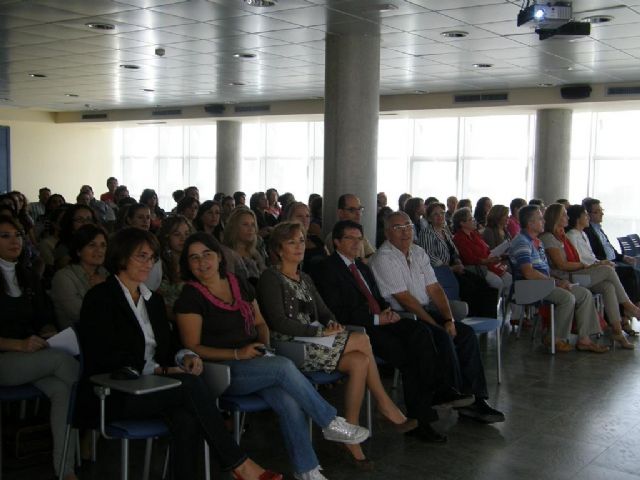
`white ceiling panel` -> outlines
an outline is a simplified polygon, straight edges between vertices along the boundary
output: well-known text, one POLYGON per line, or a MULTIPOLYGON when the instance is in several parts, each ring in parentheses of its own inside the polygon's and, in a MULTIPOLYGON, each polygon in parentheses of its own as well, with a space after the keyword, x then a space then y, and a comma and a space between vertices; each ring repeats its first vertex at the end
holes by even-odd
POLYGON ((380 66, 382 95, 423 91, 486 90, 496 88, 534 87, 541 83, 559 84, 640 80, 640 0, 574 0, 574 10, 578 19, 598 13, 614 16, 610 23, 592 26, 592 36, 574 41, 560 38, 541 42, 529 25, 515 26, 520 0, 386 0, 398 8, 379 13, 377 0, 279 0, 274 8, 256 8, 241 0, 0 0, 0 63, 2 96, 11 99, 6 105, 59 111, 82 109, 87 104, 99 109, 179 105, 230 101, 255 102, 323 96, 326 35, 381 35, 380 66), (441 36, 447 30, 465 31, 467 37, 454 39, 441 36), (111 23, 113 30, 91 29, 88 23, 111 23), (254 59, 234 59, 234 53, 256 54, 254 59), (474 68, 473 63, 492 63, 491 69, 474 68), (42 73, 48 77, 33 79, 27 73, 42 73), (165 50, 162 58, 154 53, 159 46, 165 50), (123 69, 124 64, 137 65, 137 70, 123 69), (81 95, 74 100, 66 93, 81 95), (232 81, 246 84, 231 86, 232 81))

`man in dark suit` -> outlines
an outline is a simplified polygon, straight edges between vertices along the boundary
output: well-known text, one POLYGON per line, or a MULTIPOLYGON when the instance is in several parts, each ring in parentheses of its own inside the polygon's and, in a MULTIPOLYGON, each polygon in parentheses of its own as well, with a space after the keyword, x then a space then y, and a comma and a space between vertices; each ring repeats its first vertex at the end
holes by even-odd
POLYGON ((592 198, 587 198, 583 200, 583 205, 589 215, 590 225, 583 230, 587 236, 594 254, 598 260, 608 260, 615 263, 615 269, 625 289, 631 300, 635 303, 640 300, 640 276, 634 267, 635 263, 635 259, 617 252, 602 228, 602 223, 604 211, 599 200, 592 198))
POLYGON ((335 251, 320 264, 315 272, 314 281, 325 302, 340 323, 364 326, 369 336, 375 355, 402 371, 405 402, 409 417, 418 419, 419 427, 412 433, 425 441, 441 442, 447 439, 433 430, 429 424, 438 418, 432 406, 438 404, 459 407, 469 405, 474 401, 473 395, 463 395, 452 388, 447 380, 446 370, 438 360, 431 332, 420 322, 400 316, 391 310, 380 294, 373 275, 369 267, 358 258, 363 236, 361 224, 344 219, 335 224, 332 234, 335 251))

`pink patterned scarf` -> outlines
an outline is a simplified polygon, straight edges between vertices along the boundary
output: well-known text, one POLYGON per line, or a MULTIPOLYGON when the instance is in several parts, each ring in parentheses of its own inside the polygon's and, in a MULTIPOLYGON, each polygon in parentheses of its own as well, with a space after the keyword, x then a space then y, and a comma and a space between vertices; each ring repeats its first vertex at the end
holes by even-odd
POLYGON ((215 306, 223 310, 232 311, 240 311, 244 321, 245 334, 251 335, 254 324, 255 316, 253 305, 242 298, 237 278, 232 273, 227 273, 227 277, 229 282, 234 300, 234 304, 228 304, 217 298, 203 285, 199 282, 195 281, 188 281, 187 284, 192 286, 198 290, 207 300, 215 306))

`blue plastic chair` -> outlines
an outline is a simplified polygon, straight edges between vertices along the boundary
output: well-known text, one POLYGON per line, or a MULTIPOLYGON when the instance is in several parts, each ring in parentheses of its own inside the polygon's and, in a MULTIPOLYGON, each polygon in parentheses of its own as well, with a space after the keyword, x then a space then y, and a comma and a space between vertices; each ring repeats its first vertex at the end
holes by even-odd
MULTIPOLYGON (((472 327, 476 334, 480 334, 494 332, 496 336, 497 366, 497 381, 499 385, 502 379, 501 366, 501 333, 502 323, 497 318, 481 317, 465 317, 462 322, 472 327)), ((449 300, 459 300, 459 285, 457 280, 451 269, 448 266, 444 265, 434 268, 435 273, 438 280, 449 300)))
POLYGON ((218 400, 219 407, 223 410, 230 411, 233 415, 233 433, 234 439, 239 445, 241 439, 245 417, 247 413, 254 413, 269 410, 271 409, 270 405, 258 395, 223 395, 218 400))
POLYGON ((634 257, 640 255, 640 251, 636 249, 632 241, 629 236, 625 236, 621 237, 617 237, 621 250, 623 255, 634 257))
POLYGON ((43 392, 31 384, 23 384, 25 385, 11 386, 0 386, 0 480, 2 479, 2 446, 1 442, 2 438, 2 403, 19 401, 23 402, 44 398, 46 397, 43 392))

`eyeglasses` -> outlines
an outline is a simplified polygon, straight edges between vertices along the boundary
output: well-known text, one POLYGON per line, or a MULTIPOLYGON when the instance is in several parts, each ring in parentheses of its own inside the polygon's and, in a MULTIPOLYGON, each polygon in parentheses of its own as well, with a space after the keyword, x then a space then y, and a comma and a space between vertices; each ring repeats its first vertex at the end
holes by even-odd
POLYGON ((391 229, 396 232, 401 231, 412 229, 413 225, 411 223, 407 223, 405 224, 400 224, 391 226, 391 229))
POLYGON ((15 231, 17 232, 0 232, 0 239, 5 240, 10 240, 8 239, 14 238, 22 240, 24 237, 24 233, 20 231, 15 231))
POLYGON ((345 235, 341 238, 347 240, 360 242, 363 241, 363 237, 362 236, 358 237, 349 235, 345 235))
POLYGON ((139 254, 135 254, 131 257, 140 264, 155 263, 158 259, 157 255, 151 254, 151 255, 143 253, 137 253, 139 254))
POLYGON ((206 250, 208 251, 205 251, 201 254, 193 254, 188 256, 189 263, 190 262, 195 263, 199 263, 204 260, 205 261, 209 261, 213 260, 214 256, 217 255, 216 252, 210 250, 206 250))
POLYGON ((364 207, 362 206, 358 207, 352 207, 344 208, 342 209, 351 213, 363 212, 364 211, 364 207))
POLYGON ((73 222, 76 223, 86 224, 93 223, 93 218, 90 216, 86 217, 75 217, 73 218, 73 222))

